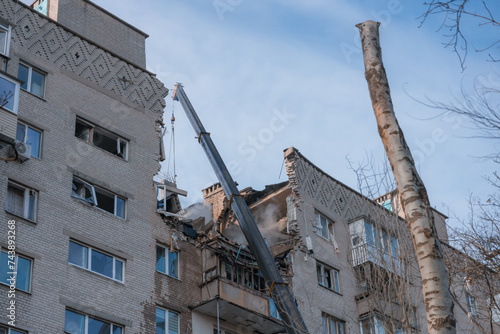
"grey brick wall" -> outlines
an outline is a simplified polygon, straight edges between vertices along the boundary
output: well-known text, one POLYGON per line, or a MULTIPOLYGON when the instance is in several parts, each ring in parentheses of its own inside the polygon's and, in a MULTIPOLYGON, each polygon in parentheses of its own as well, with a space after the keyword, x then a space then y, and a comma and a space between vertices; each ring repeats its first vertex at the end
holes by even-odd
MULTIPOLYGON (((31 159, 22 164, 0 161, 0 245, 7 246, 7 221, 14 218, 16 225, 18 253, 33 259, 31 293, 17 292, 17 327, 30 333, 42 334, 63 332, 66 306, 125 326, 125 333, 151 333, 154 326, 154 305, 158 300, 155 296, 155 247, 160 231, 167 228, 155 210, 155 195, 152 178, 159 169, 158 133, 157 122, 162 118, 164 99, 168 91, 153 75, 70 33, 61 26, 49 21, 20 3, 9 0, 1 0, 0 5, 0 16, 18 25, 13 31, 8 73, 17 76, 18 62, 22 60, 46 72, 46 93, 43 100, 25 91, 20 92, 19 119, 42 130, 43 136, 41 159, 31 159), (125 259, 124 283, 120 283, 68 263, 68 250, 70 237, 125 259), (102 210, 85 204, 71 197, 72 177, 76 172, 117 193, 127 195, 127 218, 122 219, 102 210), (128 161, 76 138, 74 134, 77 115, 130 140, 128 161), (38 191, 38 210, 35 224, 5 212, 8 180, 16 181, 38 191), (135 81, 126 83, 118 79, 123 76, 135 81)), ((8 302, 6 295, 8 288, 0 283, 0 309, 5 310, 8 302)), ((180 288, 159 291, 162 298, 176 295, 180 288)), ((1 311, 0 324, 7 324, 6 312, 1 311)), ((117 42, 128 37, 121 34, 114 37, 117 42)))

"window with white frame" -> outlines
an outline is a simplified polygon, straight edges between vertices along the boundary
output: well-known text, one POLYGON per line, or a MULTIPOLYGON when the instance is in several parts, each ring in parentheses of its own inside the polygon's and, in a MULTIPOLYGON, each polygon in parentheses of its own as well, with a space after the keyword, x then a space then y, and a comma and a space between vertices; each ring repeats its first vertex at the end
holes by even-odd
POLYGON ((157 244, 156 249, 156 270, 163 273, 175 278, 179 278, 179 256, 178 252, 171 252, 171 250, 157 244))
POLYGON ((76 118, 75 135, 76 137, 115 155, 116 155, 126 160, 128 159, 128 147, 129 141, 106 130, 80 118, 76 118))
POLYGON ((19 63, 18 74, 18 79, 23 82, 21 88, 39 97, 43 98, 45 89, 45 73, 36 69, 31 66, 21 63, 19 63))
POLYGON ((156 310, 156 334, 180 334, 180 317, 179 313, 157 307, 156 310))
POLYGON ((477 316, 478 314, 477 309, 477 305, 475 297, 470 294, 471 293, 466 292, 465 295, 466 300, 467 310, 472 316, 477 316))
POLYGON ((36 190, 26 187, 14 182, 10 181, 8 183, 6 206, 6 211, 17 216, 21 217, 34 222, 36 217, 37 202, 38 194, 36 190))
POLYGON ((32 267, 32 260, 20 255, 5 250, 0 251, 0 282, 4 284, 11 285, 12 281, 14 281, 17 289, 22 291, 29 292, 30 290, 31 277, 32 267))
POLYGON ((323 313, 322 316, 322 333, 325 334, 344 334, 345 332, 345 322, 330 315, 323 313))
POLYGON ((7 57, 9 56, 10 43, 11 35, 11 26, 6 25, 4 24, 0 24, 0 54, 1 54, 7 57))
POLYGON ((317 234, 328 240, 333 239, 333 222, 329 219, 320 213, 316 212, 316 228, 317 234))
POLYGON ((76 198, 96 207, 113 214, 121 218, 125 218, 126 213, 126 199, 111 192, 98 187, 77 177, 73 177, 72 188, 72 197, 76 198))
POLYGON ((20 87, 20 83, 4 74, 0 72, 0 107, 13 113, 16 114, 18 113, 19 91, 20 87))
POLYGON ((66 308, 65 315, 65 320, 64 333, 73 334, 123 334, 123 326, 91 316, 70 310, 66 308))
POLYGON ((334 291, 340 293, 339 271, 325 265, 321 263, 317 262, 317 276, 318 284, 329 289, 334 291))
POLYGON ((124 274, 124 261, 114 256, 88 246, 79 243, 72 240, 69 241, 69 249, 68 262, 77 266, 118 281, 123 282, 124 274))
POLYGON ((399 246, 398 239, 394 236, 389 234, 385 229, 376 227, 375 225, 362 219, 352 223, 349 225, 350 230, 351 244, 353 248, 355 248, 366 245, 369 245, 385 253, 390 253, 394 257, 399 257, 399 246))
POLYGON ((25 334, 27 333, 23 331, 15 330, 15 329, 2 326, 0 326, 0 334, 25 334))
POLYGON ((38 130, 31 126, 27 124, 22 122, 18 122, 17 126, 16 139, 17 140, 26 144, 31 147, 31 156, 33 157, 40 158, 42 137, 42 131, 38 130))

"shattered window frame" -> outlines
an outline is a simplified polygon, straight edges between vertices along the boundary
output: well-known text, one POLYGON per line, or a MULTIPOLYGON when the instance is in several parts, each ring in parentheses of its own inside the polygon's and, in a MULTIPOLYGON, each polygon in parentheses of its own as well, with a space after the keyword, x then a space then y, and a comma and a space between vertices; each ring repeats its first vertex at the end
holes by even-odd
POLYGON ((75 126, 75 137, 103 150, 128 161, 129 142, 130 141, 116 134, 79 117, 76 117, 75 126))
POLYGON ((220 258, 219 264, 220 262, 220 278, 223 278, 252 290, 264 293, 267 289, 266 285, 265 280, 259 268, 248 267, 232 262, 220 258))
POLYGON ((329 240, 333 240, 334 236, 333 226, 334 224, 332 220, 330 219, 325 215, 317 211, 315 212, 316 218, 316 234, 323 238, 324 239, 329 240))
POLYGON ((316 265, 317 281, 319 285, 328 289, 335 292, 340 294, 340 271, 329 266, 317 261, 316 265))
POLYGON ((127 199, 112 192, 92 184, 78 177, 73 176, 72 187, 72 197, 76 199, 114 215, 119 218, 126 219, 127 203, 127 199), (109 210, 109 201, 113 201, 113 210, 109 210), (81 185, 80 186, 76 185, 75 182, 81 185), (108 207, 104 205, 108 203, 108 207), (85 189, 85 194, 82 193, 85 189), (98 200, 100 196, 101 201, 98 200))

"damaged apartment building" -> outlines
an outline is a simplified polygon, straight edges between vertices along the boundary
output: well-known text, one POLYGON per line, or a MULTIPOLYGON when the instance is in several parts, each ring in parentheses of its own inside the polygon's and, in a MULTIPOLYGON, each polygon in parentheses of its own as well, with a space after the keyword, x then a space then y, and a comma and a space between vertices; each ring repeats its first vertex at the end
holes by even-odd
MULTIPOLYGON (((288 284, 310 333, 343 334, 427 333, 426 316, 420 288, 420 279, 410 235, 403 219, 397 214, 400 210, 398 195, 393 192, 375 200, 369 199, 325 173, 292 147, 284 151, 288 181, 266 187, 261 192, 248 187, 240 191, 247 203, 265 239, 283 277, 288 284)), ((212 328, 214 333, 285 333, 275 304, 269 296, 271 284, 265 281, 240 229, 221 186, 217 183, 203 190, 204 204, 194 204, 167 222, 179 232, 179 258, 183 259, 183 252, 199 252, 197 280, 197 297, 184 302, 186 314, 190 314, 192 333, 205 333, 212 328), (194 219, 185 219, 186 215, 194 219)), ((488 307, 479 308, 480 301, 474 299, 472 290, 465 286, 461 277, 455 284, 461 293, 456 296, 468 309, 455 308, 458 333, 483 333, 478 324, 488 329, 485 313, 488 307)), ((444 244, 448 241, 444 215, 433 209, 438 235, 444 244)), ((193 269, 191 263, 180 262, 179 266, 193 269)), ((173 188, 170 197, 177 196, 173 188)), ((163 259, 163 249, 157 258, 163 259)), ((490 332, 497 333, 498 325, 490 332)))
MULTIPOLYGON (((15 301, 15 312, 0 312, 0 334, 36 334, 59 333, 80 334, 285 333, 275 302, 268 297, 272 284, 265 281, 249 249, 220 186, 216 184, 203 190, 205 202, 182 210, 178 198, 188 194, 169 181, 153 182, 162 161, 161 133, 163 110, 168 90, 146 67, 145 42, 148 35, 89 0, 37 0, 30 6, 14 0, 0 0, 0 123, 0 201, 5 209, 0 211, 0 309, 5 310, 15 301), (17 275, 10 275, 12 264, 17 275)), ((241 190, 311 333, 341 334, 426 333, 425 316, 413 260, 401 218, 390 210, 363 196, 321 171, 292 147, 284 151, 288 181, 267 187, 261 192, 248 188, 241 190)), ((474 333, 466 314, 457 312, 461 333, 474 333)), ((443 220, 438 231, 446 238, 443 220)), ((386 197, 379 202, 388 206, 386 197)))
POLYGON ((170 308, 175 302, 155 298, 155 288, 162 284, 156 281, 156 242, 171 242, 160 235, 152 222, 159 219, 155 209, 155 193, 153 178, 160 168, 160 147, 162 116, 168 89, 146 68, 145 41, 148 35, 92 2, 85 0, 39 0, 29 6, 20 1, 0 0, 0 135, 0 216, 0 334, 95 333, 153 333, 167 321, 172 333, 180 333, 180 313, 170 308), (15 294, 11 292, 11 263, 16 267, 15 294), (15 254, 8 252, 14 248, 10 231, 15 231, 15 254), (15 311, 6 311, 13 301, 15 305, 15 311))

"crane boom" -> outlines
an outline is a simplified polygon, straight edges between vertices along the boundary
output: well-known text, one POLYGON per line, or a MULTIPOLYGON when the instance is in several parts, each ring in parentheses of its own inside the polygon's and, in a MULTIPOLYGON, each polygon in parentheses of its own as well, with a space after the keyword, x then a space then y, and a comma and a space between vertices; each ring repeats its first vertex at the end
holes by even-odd
POLYGON ((204 127, 184 91, 182 84, 177 83, 175 89, 172 99, 180 102, 198 138, 198 140, 204 150, 213 169, 219 181, 244 234, 248 243, 250 250, 254 256, 264 277, 270 288, 270 294, 277 307, 280 316, 288 334, 307 334, 308 332, 294 299, 286 283, 283 279, 269 250, 246 203, 242 197, 231 176, 208 133, 206 132, 204 127))

